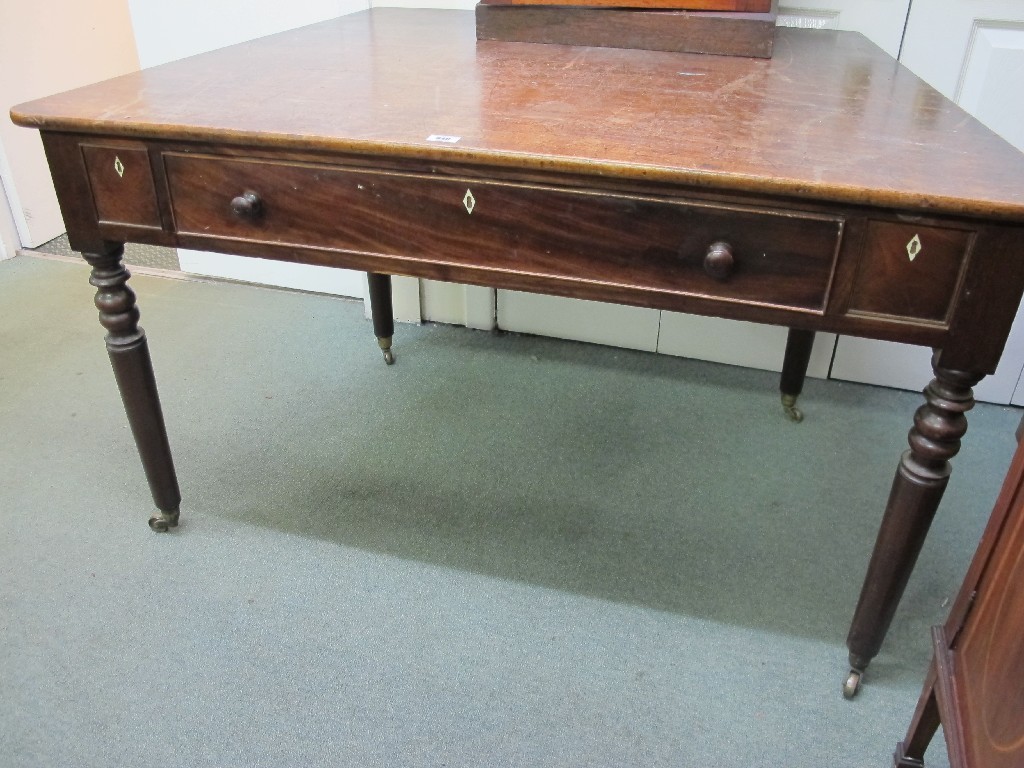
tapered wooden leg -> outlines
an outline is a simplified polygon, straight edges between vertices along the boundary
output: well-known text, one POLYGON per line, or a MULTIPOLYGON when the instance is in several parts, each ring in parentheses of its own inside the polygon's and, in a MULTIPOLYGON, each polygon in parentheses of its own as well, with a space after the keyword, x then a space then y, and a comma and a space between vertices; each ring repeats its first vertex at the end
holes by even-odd
POLYGON ((789 329, 780 383, 781 400, 785 413, 792 421, 799 422, 803 420, 803 412, 796 406, 796 402, 802 391, 813 346, 815 335, 813 331, 797 329, 789 329))
POLYGON ((981 379, 982 375, 939 368, 933 356, 935 377, 925 390, 926 403, 917 410, 908 438, 910 449, 903 454, 896 473, 889 499, 847 640, 851 669, 843 693, 849 698, 855 695, 863 671, 879 650, 918 556, 951 473, 950 459, 959 451, 961 438, 967 430, 966 412, 974 405, 972 387, 981 379))
POLYGON ((923 758, 912 758, 906 754, 906 742, 899 742, 893 756, 893 768, 924 768, 924 762, 923 758))
POLYGON ((371 312, 374 332, 384 357, 386 364, 391 365, 394 361, 392 350, 392 340, 394 332, 394 325, 391 286, 391 275, 376 273, 367 273, 370 296, 371 312))
POLYGON ((104 253, 84 253, 84 257, 92 267, 90 283, 97 288, 95 303, 99 311, 100 322, 107 330, 106 345, 115 377, 155 504, 160 511, 148 521, 153 530, 164 531, 178 524, 181 497, 167 437, 145 333, 138 324, 139 315, 134 292, 126 285, 130 275, 121 260, 124 247, 118 246, 104 253))
POLYGON ((940 724, 940 716, 936 693, 936 666, 934 658, 928 672, 923 690, 906 737, 903 741, 898 743, 894 756, 893 768, 923 768, 925 752, 940 724))

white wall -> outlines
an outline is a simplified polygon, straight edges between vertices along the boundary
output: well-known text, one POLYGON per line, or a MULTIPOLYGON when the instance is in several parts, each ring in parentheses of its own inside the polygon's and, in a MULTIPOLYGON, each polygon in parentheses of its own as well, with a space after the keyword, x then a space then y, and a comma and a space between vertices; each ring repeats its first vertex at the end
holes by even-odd
POLYGON ((70 2, 66 0, 35 0, 19 2, 4 0, 0 16, 0 153, 7 161, 0 160, 0 174, 21 245, 33 247, 61 234, 64 229, 38 132, 13 125, 8 116, 11 106, 138 69, 138 59, 126 0, 90 0, 86 2, 70 2))
POLYGON ((368 0, 175 0, 171 2, 155 2, 151 0, 128 0, 141 66, 147 67, 313 23, 367 8, 368 0))
POLYGON ((815 29, 835 29, 861 32, 893 57, 898 56, 911 0, 791 0, 784 0, 780 3, 779 16, 779 25, 815 29))

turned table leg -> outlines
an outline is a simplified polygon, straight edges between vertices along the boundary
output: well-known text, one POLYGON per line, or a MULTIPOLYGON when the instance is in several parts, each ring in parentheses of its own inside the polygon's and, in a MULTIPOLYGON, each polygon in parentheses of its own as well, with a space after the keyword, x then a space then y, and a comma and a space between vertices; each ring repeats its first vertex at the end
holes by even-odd
POLYGON ((803 420, 803 413, 795 404, 802 391, 816 333, 812 331, 797 329, 789 329, 780 382, 781 401, 786 414, 792 421, 799 422, 803 420))
POLYGON ((394 324, 390 275, 375 273, 367 273, 370 297, 371 311, 374 333, 377 338, 386 364, 391 365, 394 361, 392 350, 392 340, 394 332, 394 324))
POLYGON ((937 356, 932 359, 935 377, 924 391, 926 403, 917 410, 908 438, 910 449, 902 455, 847 640, 851 670, 844 687, 844 695, 849 699, 856 694, 864 670, 878 652, 914 566, 951 473, 950 459, 959 451, 961 438, 967 430, 966 412, 974 405, 972 388, 983 376, 938 367, 937 356))
POLYGON ((127 285, 130 274, 121 261, 124 247, 118 246, 104 253, 83 253, 84 258, 92 267, 90 282, 96 288, 95 303, 99 311, 99 321, 107 331, 106 345, 115 377, 158 513, 148 521, 154 531, 164 531, 178 524, 181 497, 171 455, 145 333, 138 324, 139 314, 134 293, 127 285))

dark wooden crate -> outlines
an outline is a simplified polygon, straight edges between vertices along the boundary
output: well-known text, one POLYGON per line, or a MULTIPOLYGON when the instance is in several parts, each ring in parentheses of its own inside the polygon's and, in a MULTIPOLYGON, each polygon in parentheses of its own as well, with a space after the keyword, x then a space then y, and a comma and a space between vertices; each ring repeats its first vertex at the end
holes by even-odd
POLYGON ((769 12, 772 7, 772 0, 578 0, 574 2, 570 0, 480 0, 483 5, 546 5, 651 9, 662 9, 758 13, 769 12))
POLYGON ((476 7, 476 30, 478 40, 624 48, 765 58, 771 58, 778 12, 754 13, 658 10, 539 5, 498 5, 480 2, 476 7))

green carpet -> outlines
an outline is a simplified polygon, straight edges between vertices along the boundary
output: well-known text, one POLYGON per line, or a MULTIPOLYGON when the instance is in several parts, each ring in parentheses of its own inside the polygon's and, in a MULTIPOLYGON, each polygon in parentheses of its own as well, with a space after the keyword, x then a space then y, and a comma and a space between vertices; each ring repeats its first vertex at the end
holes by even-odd
MULTIPOLYGON (((856 701, 844 702, 845 636, 895 466, 920 395, 830 381, 808 381, 800 426, 783 418, 773 374, 581 344, 439 326, 398 326, 395 367, 385 367, 360 303, 237 285, 135 277, 184 498, 180 528, 157 536, 145 526, 152 505, 106 358, 85 266, 23 257, 0 264, 0 766, 776 766, 780 768, 886 766, 911 717, 929 657, 929 626, 942 621, 966 569, 1012 453, 1018 410, 977 406, 953 480, 888 639, 856 701)), ((940 744, 929 765, 947 765, 940 744)))

